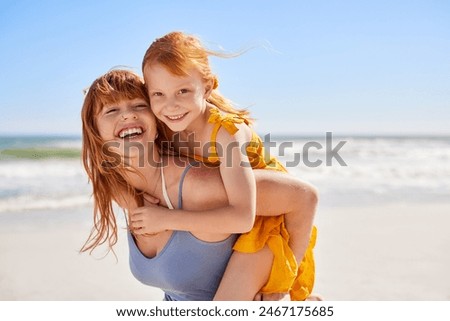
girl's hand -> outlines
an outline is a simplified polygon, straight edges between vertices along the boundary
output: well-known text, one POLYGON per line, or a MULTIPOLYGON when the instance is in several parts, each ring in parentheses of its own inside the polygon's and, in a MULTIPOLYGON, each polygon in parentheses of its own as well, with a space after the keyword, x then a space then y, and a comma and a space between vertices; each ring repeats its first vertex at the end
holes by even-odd
POLYGON ((166 225, 165 225, 168 213, 168 209, 152 204, 147 204, 149 205, 143 207, 139 207, 130 212, 130 228, 133 234, 138 235, 149 236, 154 235, 163 231, 167 230, 166 225))
POLYGON ((151 203, 150 204, 158 205, 160 200, 157 198, 149 194, 145 193, 144 192, 143 196, 145 204, 151 203))

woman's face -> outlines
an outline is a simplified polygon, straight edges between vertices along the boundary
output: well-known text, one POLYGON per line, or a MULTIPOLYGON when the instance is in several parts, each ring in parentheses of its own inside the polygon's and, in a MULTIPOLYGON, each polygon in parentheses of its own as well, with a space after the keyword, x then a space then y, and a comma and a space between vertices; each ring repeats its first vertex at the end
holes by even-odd
POLYGON ((137 98, 132 100, 126 99, 122 100, 117 103, 104 105, 96 117, 96 122, 99 133, 104 142, 108 144, 109 150, 113 149, 122 155, 133 156, 144 156, 135 153, 142 151, 147 151, 148 144, 154 142, 157 132, 156 119, 150 108, 149 104, 143 99, 137 98))

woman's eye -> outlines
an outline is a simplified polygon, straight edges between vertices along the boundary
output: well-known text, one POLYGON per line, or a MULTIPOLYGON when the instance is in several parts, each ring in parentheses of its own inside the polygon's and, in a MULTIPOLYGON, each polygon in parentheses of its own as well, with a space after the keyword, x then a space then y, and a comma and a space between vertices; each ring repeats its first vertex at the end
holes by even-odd
POLYGON ((180 91, 179 89, 179 94, 183 94, 188 92, 188 89, 181 89, 180 91))
POLYGON ((160 92, 155 92, 151 94, 151 96, 158 97, 162 96, 163 94, 160 92))
POLYGON ((106 114, 110 114, 115 112, 116 111, 118 110, 115 108, 110 108, 112 109, 107 109, 105 113, 106 114))

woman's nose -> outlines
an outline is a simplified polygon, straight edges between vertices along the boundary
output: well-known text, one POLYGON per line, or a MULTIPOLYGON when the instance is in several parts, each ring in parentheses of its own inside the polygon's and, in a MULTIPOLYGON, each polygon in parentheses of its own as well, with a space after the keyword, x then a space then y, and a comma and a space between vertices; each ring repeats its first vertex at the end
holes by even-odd
POLYGON ((122 120, 133 119, 137 119, 137 116, 135 112, 128 110, 125 111, 121 114, 122 120))

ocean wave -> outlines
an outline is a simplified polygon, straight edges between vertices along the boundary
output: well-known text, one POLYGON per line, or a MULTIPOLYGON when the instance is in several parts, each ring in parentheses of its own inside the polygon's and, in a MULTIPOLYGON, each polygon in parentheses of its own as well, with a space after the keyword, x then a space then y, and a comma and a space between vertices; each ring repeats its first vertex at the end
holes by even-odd
POLYGON ((67 179, 81 177, 86 177, 80 160, 70 160, 46 159, 38 161, 33 161, 28 159, 26 160, 20 160, 0 162, 0 179, 3 181, 7 179, 19 179, 10 183, 16 184, 22 181, 26 183, 25 179, 34 179, 32 178, 42 179, 41 182, 45 184, 45 180, 49 178, 62 178, 67 179))
POLYGON ((343 191, 352 194, 358 193, 358 191, 370 194, 376 193, 382 195, 394 194, 399 195, 412 191, 416 194, 444 196, 450 197, 450 138, 353 138, 337 139, 333 138, 332 148, 340 141, 346 142, 339 151, 339 155, 345 163, 345 167, 334 159, 327 165, 327 150, 325 140, 293 140, 293 147, 285 150, 279 158, 285 164, 290 172, 301 178, 314 184, 322 191, 339 194, 343 191), (306 156, 303 152, 303 146, 312 141, 318 143, 323 149, 313 149, 306 156), (322 161, 317 167, 308 166, 303 157, 308 157, 310 161, 322 161), (300 160, 294 163, 294 159, 300 160))
POLYGON ((92 188, 88 183, 87 176, 82 167, 80 160, 76 160, 66 159, 62 160, 52 159, 46 159, 37 161, 33 160, 22 160, 0 162, 0 212, 11 211, 17 211, 30 209, 59 208, 75 207, 85 205, 91 193, 92 188))
MULTIPOLYGON (((332 199, 371 199, 410 198, 412 194, 416 198, 441 199, 450 197, 450 138, 428 139, 423 138, 411 139, 389 138, 333 138, 333 147, 341 140, 347 141, 338 153, 347 165, 339 164, 334 158, 330 166, 326 163, 327 155, 326 141, 322 139, 295 138, 291 140, 292 146, 283 150, 279 148, 284 141, 277 141, 276 147, 270 149, 271 154, 278 156, 292 174, 317 186, 321 195, 321 200, 332 199), (312 149, 308 155, 311 161, 322 160, 321 164, 315 167, 307 166, 304 161, 303 147, 309 142, 321 143, 322 149, 312 149), (298 164, 292 165, 297 156, 300 156, 298 164)), ((79 157, 59 158, 48 156, 42 158, 12 157, 0 160, 0 212, 34 209, 75 207, 88 205, 92 190, 79 157)), ((25 146, 25 142, 18 143, 8 142, 8 148, 14 145, 13 149, 31 153, 31 149, 45 150, 45 141, 41 138, 38 143, 25 146)), ((79 144, 76 140, 53 139, 46 142, 50 144, 62 146, 71 150, 70 144, 79 144)))
POLYGON ((7 198, 5 199, 0 199, 0 213, 11 212, 18 212, 26 210, 58 209, 69 208, 74 208, 81 207, 92 206, 92 201, 88 195, 70 195, 63 197, 41 197, 34 195, 19 195, 21 196, 7 198))

